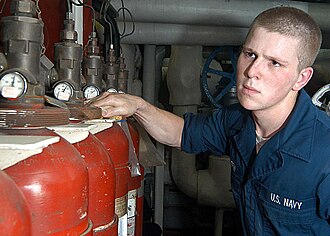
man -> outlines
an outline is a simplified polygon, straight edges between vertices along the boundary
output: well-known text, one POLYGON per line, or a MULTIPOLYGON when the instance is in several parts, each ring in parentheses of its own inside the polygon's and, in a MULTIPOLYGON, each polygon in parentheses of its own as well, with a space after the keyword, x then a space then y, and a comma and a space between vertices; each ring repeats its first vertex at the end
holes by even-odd
POLYGON ((244 235, 330 235, 330 120, 324 112, 317 109, 303 89, 310 79, 313 73, 312 65, 321 45, 321 31, 312 18, 301 10, 288 7, 279 7, 264 11, 254 20, 240 54, 237 67, 237 93, 240 104, 233 105, 213 112, 209 117, 187 114, 183 119, 153 106, 138 97, 105 93, 92 104, 102 108, 105 118, 115 115, 134 116, 157 141, 193 153, 199 153, 208 150, 217 155, 227 154, 231 157, 232 171, 232 187, 234 199, 240 214, 244 235))

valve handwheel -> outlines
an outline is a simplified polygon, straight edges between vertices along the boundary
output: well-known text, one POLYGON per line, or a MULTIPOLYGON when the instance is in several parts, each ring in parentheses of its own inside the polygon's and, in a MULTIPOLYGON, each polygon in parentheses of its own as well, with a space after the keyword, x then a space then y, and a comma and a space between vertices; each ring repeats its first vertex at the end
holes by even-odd
POLYGON ((214 106, 219 108, 223 106, 220 103, 220 101, 223 97, 229 90, 231 88, 236 85, 236 77, 237 51, 237 47, 233 46, 220 46, 222 47, 217 47, 208 57, 204 64, 203 70, 201 76, 201 80, 203 89, 206 95, 211 102, 214 106), (221 70, 214 69, 210 67, 211 62, 213 61, 220 52, 228 52, 228 53, 230 57, 232 69, 231 72, 219 71, 221 70), (230 82, 217 94, 216 95, 212 95, 209 88, 208 83, 208 75, 209 73, 214 74, 221 76, 220 81, 224 78, 228 78, 230 82))

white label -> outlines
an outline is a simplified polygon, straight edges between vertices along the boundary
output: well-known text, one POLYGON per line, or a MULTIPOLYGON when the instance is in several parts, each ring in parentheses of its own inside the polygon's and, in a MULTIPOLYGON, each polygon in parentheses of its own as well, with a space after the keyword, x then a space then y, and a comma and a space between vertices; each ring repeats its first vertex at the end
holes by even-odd
POLYGON ((118 236, 127 236, 127 214, 125 214, 125 215, 119 218, 118 225, 118 236))
POLYGON ((128 218, 133 217, 136 215, 136 206, 137 190, 135 189, 128 192, 128 203, 127 208, 128 218))
POLYGON ((135 232, 135 217, 130 217, 132 218, 128 218, 128 225, 127 232, 127 236, 134 236, 135 232))
POLYGON ((63 92, 59 92, 58 94, 58 98, 59 100, 68 101, 70 98, 71 94, 69 93, 63 92))
POLYGON ((3 87, 2 90, 2 96, 6 98, 17 98, 20 94, 20 90, 18 88, 14 87, 3 87))

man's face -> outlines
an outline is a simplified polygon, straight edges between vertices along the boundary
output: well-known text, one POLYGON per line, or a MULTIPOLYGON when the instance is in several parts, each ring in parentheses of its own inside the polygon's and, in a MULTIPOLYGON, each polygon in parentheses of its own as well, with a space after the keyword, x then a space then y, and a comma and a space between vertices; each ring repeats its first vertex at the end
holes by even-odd
POLYGON ((290 104, 286 104, 289 102, 294 102, 296 93, 292 90, 299 76, 298 65, 298 49, 299 41, 291 37, 272 32, 268 32, 263 28, 258 27, 254 30, 245 43, 238 60, 237 71, 237 93, 239 101, 244 108, 255 111, 263 111, 281 109, 290 104))

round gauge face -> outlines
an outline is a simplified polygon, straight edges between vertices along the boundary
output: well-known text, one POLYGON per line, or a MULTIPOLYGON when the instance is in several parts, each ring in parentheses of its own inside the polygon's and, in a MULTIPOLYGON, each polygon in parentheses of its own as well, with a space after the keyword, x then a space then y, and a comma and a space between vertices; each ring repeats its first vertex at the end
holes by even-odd
POLYGON ((53 93, 54 93, 55 98, 62 101, 69 101, 73 94, 73 88, 69 83, 65 82, 59 82, 59 83, 55 85, 53 93))
POLYGON ((99 94, 100 96, 100 91, 97 87, 90 85, 92 86, 87 86, 84 90, 84 97, 87 99, 91 99, 98 96, 99 94))
POLYGON ((109 88, 107 91, 107 92, 112 93, 117 93, 117 90, 113 88, 109 88))
POLYGON ((7 98, 17 98, 21 96, 26 92, 27 86, 26 80, 22 74, 16 72, 12 72, 4 75, 0 79, 0 92, 2 97, 7 98))

